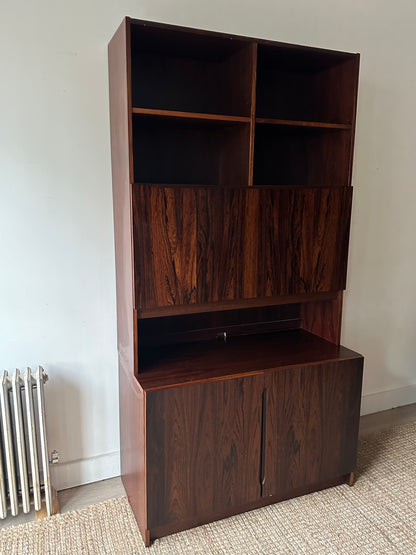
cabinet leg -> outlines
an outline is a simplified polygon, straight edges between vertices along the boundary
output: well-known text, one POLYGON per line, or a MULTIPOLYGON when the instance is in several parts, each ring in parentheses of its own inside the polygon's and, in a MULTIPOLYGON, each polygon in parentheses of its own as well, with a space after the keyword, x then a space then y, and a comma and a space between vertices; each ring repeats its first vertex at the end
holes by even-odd
POLYGON ((147 528, 145 531, 144 541, 145 547, 150 547, 151 543, 150 534, 150 532, 147 528))
POLYGON ((350 487, 354 485, 354 472, 351 472, 349 476, 348 483, 348 484, 350 487))

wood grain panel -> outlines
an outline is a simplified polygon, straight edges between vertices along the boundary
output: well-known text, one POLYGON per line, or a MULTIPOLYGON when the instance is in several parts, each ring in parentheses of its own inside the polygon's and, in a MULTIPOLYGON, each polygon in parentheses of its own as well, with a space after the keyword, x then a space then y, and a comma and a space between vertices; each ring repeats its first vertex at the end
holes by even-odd
POLYGON ((331 342, 340 344, 343 293, 339 292, 334 300, 326 300, 303 303, 301 306, 301 327, 306 330, 319 336, 331 342))
POLYGON ((332 300, 336 298, 337 292, 323 292, 319 293, 290 295, 283 295, 271 297, 258 297, 247 299, 233 299, 225 301, 182 305, 174 305, 160 308, 154 307, 146 309, 142 309, 138 311, 141 319, 157 318, 163 316, 167 316, 203 313, 235 309, 243 309, 257 307, 276 306, 322 300, 332 300))
POLYGON ((110 116, 111 130, 111 150, 113 197, 114 229, 116 268, 117 328, 117 337, 119 357, 125 367, 133 374, 134 363, 133 310, 133 272, 131 238, 130 171, 130 149, 129 138, 130 134, 129 113, 129 59, 127 55, 129 39, 129 26, 127 18, 122 23, 111 41, 108 48, 109 60, 110 116))
POLYGON ((245 189, 231 189, 227 188, 215 189, 198 189, 197 208, 198 234, 198 259, 197 263, 198 303, 232 300, 243 297, 242 270, 244 264, 245 250, 244 237, 245 189))
POLYGON ((119 374, 120 418, 120 441, 121 473, 123 484, 144 541, 148 546, 149 542, 147 528, 145 451, 145 397, 134 375, 127 369, 120 367, 119 374))
POLYGON ((204 516, 244 503, 257 500, 260 496, 259 467, 260 455, 261 399, 264 382, 263 375, 147 393, 147 402, 148 520, 150 529, 192 519, 204 521, 204 516))
POLYGON ((140 384, 145 391, 149 391, 189 383, 216 380, 280 368, 302 366, 309 364, 316 364, 360 357, 357 353, 342 346, 331 343, 302 330, 291 330, 274 333, 229 338, 226 343, 213 340, 193 343, 161 346, 157 349, 151 348, 141 355, 142 372, 139 376, 140 384))
POLYGON ((288 491, 345 475, 354 470, 356 459, 356 449, 358 433, 362 375, 362 357, 349 360, 282 370, 266 374, 266 386, 268 394, 266 453, 266 479, 262 495, 282 495, 288 491))
MULTIPOLYGON (((309 189, 289 191, 285 191, 284 212, 290 215, 288 220, 289 230, 290 257, 287 261, 287 267, 291 274, 288 278, 289 292, 306 293, 341 290, 345 288, 352 192, 350 188, 338 189, 309 189)), ((286 218, 282 213, 282 222, 286 218)))
POLYGON ((265 187, 221 190, 198 190, 197 206, 198 210, 198 303, 303 294, 336 291, 345 288, 351 204, 351 189, 343 188, 332 189, 282 188, 265 187))
POLYGON ((135 278, 136 306, 140 308, 194 303, 196 298, 196 210, 195 191, 191 188, 170 188, 143 186, 135 186, 133 192, 133 205, 135 278))

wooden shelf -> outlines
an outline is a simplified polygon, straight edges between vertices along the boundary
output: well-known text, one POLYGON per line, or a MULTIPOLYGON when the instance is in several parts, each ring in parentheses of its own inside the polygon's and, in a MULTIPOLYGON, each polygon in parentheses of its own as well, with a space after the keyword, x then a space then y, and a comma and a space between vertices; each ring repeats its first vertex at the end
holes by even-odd
POLYGON ((224 123, 230 122, 231 123, 249 123, 251 118, 247 117, 217 114, 186 112, 170 110, 166 110, 132 107, 132 113, 136 114, 152 116, 163 118, 180 119, 195 121, 210 121, 224 123))
POLYGON ((280 369, 296 366, 324 363, 360 357, 360 355, 342 346, 331 343, 303 330, 296 330, 268 334, 234 337, 225 343, 216 341, 204 341, 192 343, 167 345, 156 349, 152 347, 142 354, 142 372, 139 373, 138 380, 143 390, 150 391, 188 384, 220 380, 232 377, 260 374, 267 370, 280 369))
POLYGON ((323 122, 303 121, 291 120, 268 118, 264 118, 256 117, 255 122, 261 124, 267 124, 279 126, 306 127, 328 129, 351 130, 351 124, 331 123, 323 122))
POLYGON ((256 307, 275 306, 305 302, 332 300, 336 298, 337 292, 319 292, 313 294, 285 295, 281 295, 277 297, 258 297, 250 299, 245 299, 206 303, 190 304, 182 304, 151 308, 144 308, 139 310, 139 315, 142 319, 189 314, 193 314, 203 312, 207 313, 238 308, 249 308, 256 307))

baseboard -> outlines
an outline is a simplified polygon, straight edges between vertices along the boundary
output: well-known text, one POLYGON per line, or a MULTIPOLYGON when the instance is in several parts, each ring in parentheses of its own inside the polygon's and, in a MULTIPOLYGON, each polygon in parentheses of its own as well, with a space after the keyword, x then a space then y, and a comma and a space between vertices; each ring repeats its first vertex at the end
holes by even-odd
POLYGON ((120 475, 120 452, 116 451, 84 459, 80 459, 72 461, 59 463, 51 466, 51 470, 52 484, 57 490, 61 490, 114 477, 120 475))
POLYGON ((363 395, 361 405, 361 415, 371 414, 377 412, 388 410, 392 408, 406 405, 416 403, 416 385, 410 385, 405 387, 371 394, 363 395))

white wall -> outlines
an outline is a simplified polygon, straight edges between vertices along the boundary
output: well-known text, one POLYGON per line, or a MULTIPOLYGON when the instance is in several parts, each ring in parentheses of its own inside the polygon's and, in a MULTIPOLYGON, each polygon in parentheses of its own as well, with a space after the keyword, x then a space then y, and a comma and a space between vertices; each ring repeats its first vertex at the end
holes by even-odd
POLYGON ((416 185, 414 175, 416 73, 414 67, 416 7, 412 1, 363 1, 304 0, 150 1, 16 1, 2 0, 0 17, 0 365, 9 370, 42 363, 51 378, 46 388, 50 447, 61 452, 62 462, 55 471, 58 489, 118 474, 118 396, 116 351, 115 290, 108 103, 107 44, 124 15, 239 34, 362 53, 354 176, 355 190, 348 285, 344 311, 344 343, 366 355, 363 412, 370 412, 416 401, 415 351, 416 339, 416 297, 414 279, 416 267, 416 185))

